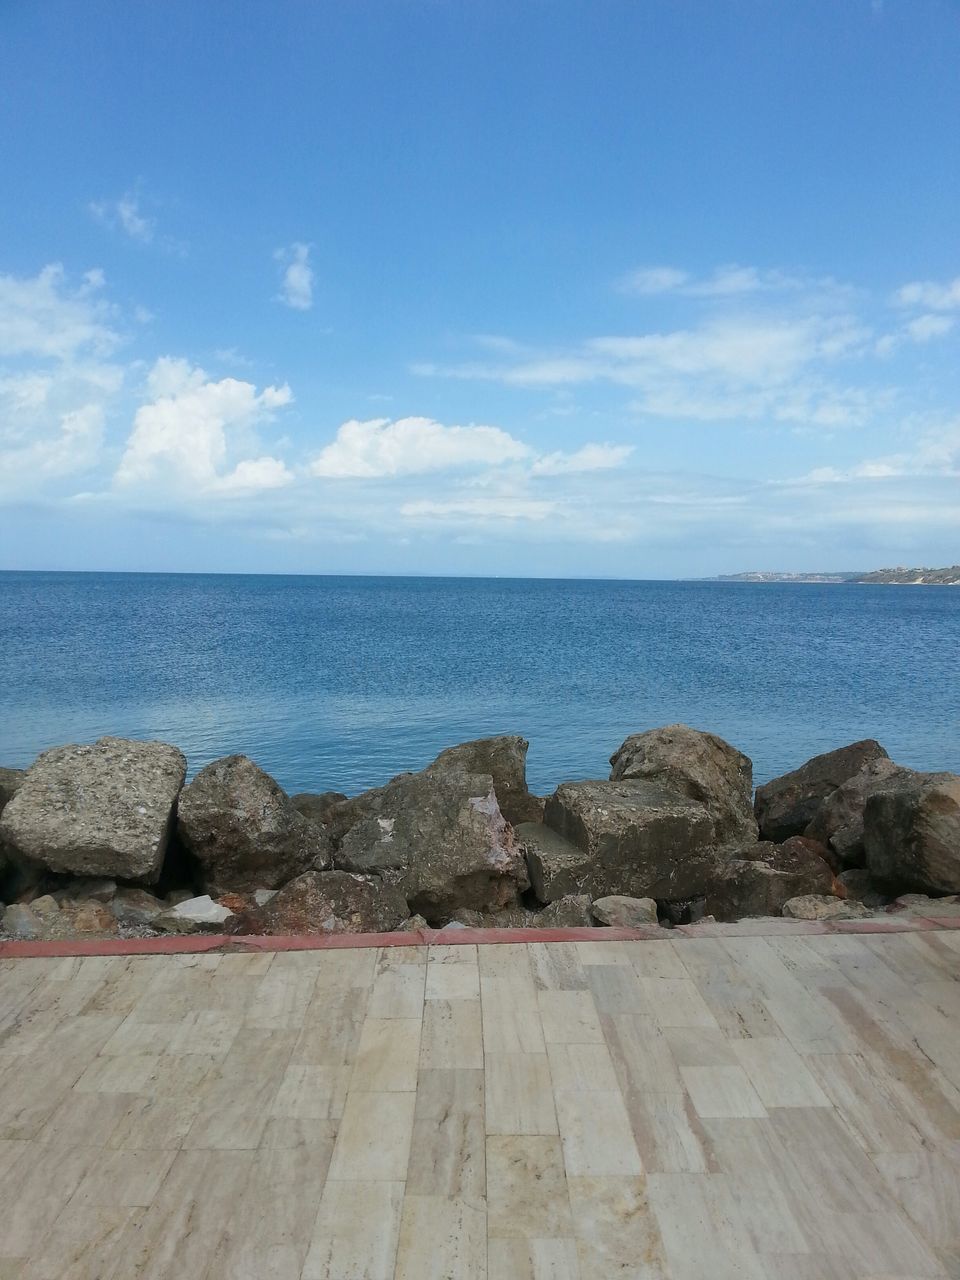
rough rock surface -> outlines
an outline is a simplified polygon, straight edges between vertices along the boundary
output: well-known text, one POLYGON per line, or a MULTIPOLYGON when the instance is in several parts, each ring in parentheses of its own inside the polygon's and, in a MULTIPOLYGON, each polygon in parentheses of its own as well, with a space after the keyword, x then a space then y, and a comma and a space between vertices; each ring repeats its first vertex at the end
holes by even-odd
POLYGON ((545 822, 589 857, 593 869, 581 888, 593 898, 614 894, 661 899, 692 898, 704 892, 713 864, 714 822, 702 804, 677 795, 653 783, 634 779, 618 781, 587 781, 562 784, 546 802, 545 822))
POLYGON ((17 940, 32 940, 40 937, 43 926, 42 918, 37 915, 27 904, 10 904, 4 909, 2 917, 2 929, 11 938, 17 940))
POLYGON ((527 788, 525 767, 528 742, 518 735, 502 735, 468 742, 443 750, 426 772, 448 772, 455 768, 472 775, 490 775, 499 807, 506 820, 512 824, 540 821, 543 810, 543 800, 531 795, 527 788))
POLYGON ((331 791, 320 793, 298 793, 290 796, 290 802, 296 810, 309 820, 320 825, 326 825, 332 812, 336 806, 348 800, 347 796, 343 793, 331 791))
POLYGON ((289 935, 370 932, 377 933, 395 931, 409 915, 405 899, 399 890, 376 877, 367 877, 339 871, 309 871, 288 883, 267 904, 243 916, 238 931, 259 934, 289 935))
POLYGON ((486 928, 549 929, 594 926, 590 898, 585 895, 570 895, 553 902, 540 911, 517 907, 494 913, 484 913, 466 909, 458 911, 451 924, 473 928, 486 928))
POLYGON ((873 909, 877 909, 889 903, 890 899, 866 868, 850 868, 840 873, 837 878, 837 885, 842 892, 841 896, 845 897, 849 900, 856 900, 873 909))
POLYGON ((705 910, 720 921, 732 921, 748 916, 778 916, 786 902, 801 895, 830 894, 833 882, 833 871, 804 838, 794 837, 779 845, 768 842, 760 842, 742 851, 737 859, 719 860, 711 876, 706 896, 705 910))
POLYGON ((323 830, 296 810, 283 789, 248 757, 236 755, 216 760, 200 771, 181 793, 177 827, 184 845, 199 861, 208 890, 215 896, 224 891, 252 891, 257 888, 276 888, 312 867, 322 868, 329 865, 331 847, 323 830))
POLYGON ((783 904, 782 915, 787 918, 805 920, 823 920, 865 918, 870 916, 874 913, 862 903, 854 900, 838 898, 830 895, 816 895, 810 894, 792 898, 783 904))
POLYGON ((756 841, 757 825, 752 806, 752 762, 746 755, 716 735, 691 728, 683 724, 674 724, 629 736, 611 758, 611 780, 643 779, 702 804, 713 819, 717 843, 756 841))
POLYGON ((600 924, 605 926, 634 927, 658 924, 658 913, 656 901, 650 898, 635 898, 618 895, 611 895, 592 902, 592 917, 600 924))
POLYGON ((960 918, 960 895, 951 895, 935 898, 920 894, 906 894, 898 897, 890 909, 898 914, 931 918, 943 917, 960 918))
POLYGON ((860 741, 810 759, 796 770, 776 778, 756 789, 755 808, 761 840, 779 843, 794 835, 803 834, 814 819, 823 801, 834 791, 872 761, 887 757, 886 751, 873 739, 860 741))
POLYGON ((578 895, 584 885, 592 882, 593 863, 591 857, 548 826, 533 822, 519 824, 515 829, 516 840, 525 855, 532 891, 539 902, 546 904, 569 895, 578 895))
POLYGON ((0 812, 5 807, 9 800, 13 798, 26 776, 26 771, 22 770, 0 767, 0 812))
POLYGON ((165 932, 182 933, 207 932, 227 932, 235 913, 225 906, 212 900, 209 895, 202 895, 197 897, 185 900, 157 915, 151 923, 156 928, 165 932))
POLYGON ((387 873, 404 893, 412 914, 421 914, 434 925, 443 924, 459 907, 491 912, 515 905, 528 883, 525 861, 498 806, 491 776, 464 773, 458 766, 441 772, 432 768, 419 774, 402 775, 385 786, 352 801, 357 810, 363 801, 368 809, 343 837, 335 856, 337 866, 360 874, 387 873))
POLYGON ((829 845, 844 868, 862 867, 866 858, 863 841, 864 809, 869 796, 913 775, 913 771, 897 765, 885 755, 871 760, 824 799, 804 834, 829 845))
POLYGON ((15 854, 50 870, 87 875, 107 875, 150 882, 157 878, 173 830, 175 805, 186 773, 186 759, 176 747, 167 744, 106 737, 91 745, 70 745, 53 748, 39 756, 0 816, 0 838, 15 854))
POLYGON ((960 891, 960 776, 949 773, 912 773, 908 777, 890 779, 888 787, 873 793, 867 800, 864 813, 864 843, 867 867, 878 880, 905 889, 937 893, 955 893, 960 891))
POLYGON ((169 909, 169 905, 141 888, 119 888, 109 904, 111 911, 120 924, 131 926, 150 925, 157 916, 169 909))

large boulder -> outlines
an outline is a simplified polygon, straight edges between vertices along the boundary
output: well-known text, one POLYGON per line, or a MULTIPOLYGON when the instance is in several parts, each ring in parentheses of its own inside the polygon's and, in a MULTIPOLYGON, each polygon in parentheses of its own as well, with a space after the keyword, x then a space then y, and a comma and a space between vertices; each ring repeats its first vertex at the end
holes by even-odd
POLYGON ((419 774, 405 775, 352 801, 354 811, 360 815, 343 837, 335 854, 336 866, 360 874, 387 873, 405 895, 412 914, 422 914, 432 925, 445 923, 459 907, 492 912, 516 905, 528 882, 525 860, 499 807, 491 775, 474 775, 455 768, 438 772, 432 768, 419 774))
POLYGON ((12 768, 0 767, 0 812, 19 789, 26 776, 26 771, 12 768))
POLYGON ((867 800, 864 812, 864 841, 867 867, 878 880, 904 890, 950 894, 960 891, 960 775, 945 773, 915 773, 908 776, 889 780, 886 788, 874 792, 867 800))
POLYGON ((702 895, 714 863, 715 824, 703 805, 641 779, 616 781, 589 781, 562 783, 547 801, 544 822, 587 856, 590 869, 583 877, 579 889, 594 898, 613 894, 660 899, 682 899, 702 895))
POLYGON ((290 801, 294 808, 306 818, 320 825, 326 825, 334 809, 349 798, 343 793, 330 791, 321 793, 298 793, 291 796, 290 801))
POLYGON ((823 921, 865 918, 873 914, 869 908, 859 901, 826 895, 807 894, 793 898, 783 904, 782 915, 790 919, 810 921, 823 921))
POLYGON ((834 878, 831 868, 803 838, 793 837, 780 845, 764 841, 742 850, 736 858, 718 861, 707 887, 705 911, 720 921, 730 921, 753 916, 778 916, 786 902, 801 895, 831 894, 834 878))
POLYGON ((860 741, 810 759, 797 769, 757 788, 755 806, 761 840, 779 843, 795 835, 803 834, 814 819, 823 801, 833 792, 870 762, 887 757, 886 751, 874 739, 860 741))
POLYGON ((803 834, 830 846, 843 868, 862 867, 866 858, 863 839, 865 805, 869 796, 895 782, 913 776, 913 771, 897 765, 885 755, 870 761, 825 798, 803 834))
POLYGON ((521 907, 513 907, 497 913, 485 913, 469 910, 459 910, 450 924, 471 928, 499 929, 549 929, 594 927, 594 921, 589 897, 582 895, 569 895, 552 902, 541 910, 537 911, 521 907))
POLYGON ((427 773, 445 773, 455 770, 475 775, 491 775, 498 805, 504 817, 512 824, 540 820, 544 806, 541 799, 530 794, 527 788, 525 767, 528 742, 519 735, 501 735, 456 745, 443 751, 428 768, 427 773))
POLYGON ((658 784, 667 790, 701 803, 714 821, 717 843, 756 841, 757 826, 752 807, 752 762, 747 756, 716 735, 691 728, 683 724, 674 724, 629 736, 611 758, 611 780, 641 779, 658 784))
POLYGON ((256 934, 289 935, 392 932, 410 915, 402 891, 378 877, 367 877, 339 871, 308 871, 285 885, 266 904, 242 916, 237 931, 256 934))
POLYGON ((38 756, 0 816, 0 839, 15 855, 52 871, 153 882, 157 879, 173 831, 175 807, 186 772, 186 759, 176 747, 163 743, 104 737, 92 745, 72 744, 51 749, 38 756))
POLYGON ((330 844, 323 830, 296 810, 282 788, 250 759, 240 754, 214 761, 199 772, 181 793, 178 814, 178 830, 182 842, 199 862, 207 889, 214 897, 226 892, 278 887, 310 868, 326 868, 330 860, 330 844))
POLYGON ((532 822, 519 824, 515 829, 516 839, 525 856, 532 891, 538 901, 546 904, 570 895, 578 895, 584 886, 593 883, 595 867, 591 856, 546 825, 532 822))

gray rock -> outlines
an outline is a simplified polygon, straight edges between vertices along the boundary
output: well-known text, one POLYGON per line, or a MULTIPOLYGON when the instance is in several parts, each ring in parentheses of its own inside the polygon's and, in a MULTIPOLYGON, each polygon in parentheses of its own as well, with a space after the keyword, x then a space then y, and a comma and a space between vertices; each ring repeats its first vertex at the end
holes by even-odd
POLYGON ((44 920, 48 917, 58 914, 61 910, 60 903, 51 895, 47 894, 36 898, 30 902, 29 907, 34 914, 44 920))
POLYGON ((103 902, 110 902, 117 891, 117 884, 115 880, 106 878, 77 878, 68 882, 64 887, 64 892, 68 897, 103 902))
POLYGON ((515 905, 528 882, 525 860, 498 806, 491 776, 467 774, 457 767, 443 772, 432 768, 420 774, 401 775, 385 786, 352 800, 357 819, 341 841, 335 856, 337 866, 361 874, 382 873, 401 889, 413 914, 422 914, 431 924, 440 925, 462 907, 486 912, 515 905))
POLYGON ((634 898, 621 895, 611 895, 592 902, 592 917, 601 925, 633 928, 658 924, 658 911, 656 901, 650 898, 634 898))
POLYGON ((421 915, 415 915, 404 921, 396 927, 398 932, 415 932, 429 928, 428 922, 421 915))
POLYGON ((44 938, 52 940, 72 939, 92 935, 114 937, 118 935, 117 922, 109 907, 100 902, 87 899, 63 903, 59 912, 44 921, 44 938))
POLYGON ((525 857, 532 890, 538 901, 546 904, 569 895, 578 895, 585 884, 591 884, 595 878, 593 859, 544 823, 520 823, 515 829, 516 840, 525 857))
POLYGON ((714 822, 702 805, 645 781, 633 779, 616 782, 588 781, 562 784, 546 802, 545 822, 589 857, 592 868, 581 887, 593 899, 613 894, 661 899, 693 898, 703 893, 714 865, 714 822))
POLYGON ((266 905, 244 915, 239 931, 259 934, 282 935, 306 935, 332 933, 380 933, 395 931, 409 916, 406 901, 398 889, 376 877, 367 877, 339 871, 309 871, 284 886, 266 905))
POLYGON ((525 766, 528 742, 518 735, 501 735, 460 744, 444 750, 428 768, 427 772, 448 772, 454 769, 473 775, 491 775, 498 805, 503 815, 512 825, 542 820, 543 802, 539 797, 532 796, 527 789, 525 766))
POLYGON ((290 796, 290 802, 296 810, 309 820, 320 825, 326 825, 333 810, 349 798, 343 793, 332 791, 320 793, 298 793, 290 796))
POLYGON ((936 898, 920 894, 905 894, 895 899, 891 909, 898 914, 905 914, 912 917, 916 916, 930 918, 944 917, 951 918, 960 918, 960 895, 950 895, 936 898))
POLYGON ((887 757, 886 751, 874 740, 863 740, 830 752, 819 755, 806 762, 796 770, 781 776, 757 788, 755 806, 761 840, 779 843, 795 835, 803 834, 813 821, 823 801, 834 791, 872 761, 887 757))
POLYGON ((732 921, 746 917, 779 915, 785 903, 802 895, 830 895, 833 883, 833 872, 826 862, 813 851, 803 838, 794 837, 779 845, 768 842, 760 842, 741 851, 738 858, 718 861, 707 887, 705 910, 721 921, 732 921))
POLYGON ((253 892, 253 899, 257 907, 265 906, 276 894, 278 890, 258 889, 253 892))
POLYGON ((0 816, 0 839, 11 847, 15 854, 49 870, 92 876, 116 876, 150 882, 157 879, 173 828, 176 801, 185 776, 186 760, 177 748, 167 744, 105 737, 93 745, 71 745, 54 748, 40 755, 0 816))
POLYGON ((200 862, 206 886, 215 896, 228 891, 242 892, 262 888, 276 888, 310 868, 323 869, 329 865, 331 849, 324 831, 294 808, 288 796, 271 777, 246 756, 236 755, 216 760, 200 771, 181 793, 178 812, 178 830, 184 845, 200 862))
POLYGON ((640 779, 655 783, 667 790, 703 804, 713 821, 717 843, 753 841, 757 839, 757 825, 752 806, 752 762, 747 756, 716 735, 691 728, 683 724, 674 724, 629 736, 611 758, 611 780, 640 779))
POLYGON ((3 910, 2 921, 3 931, 11 938, 17 940, 35 940, 41 936, 43 925, 42 919, 32 911, 30 907, 25 904, 10 904, 3 910))
POLYGON ((128 887, 118 888, 110 903, 110 909, 119 923, 128 926, 136 926, 151 925, 157 916, 169 910, 170 904, 166 903, 143 889, 128 887))
POLYGON ((913 776, 913 771, 900 767, 887 757, 883 756, 869 761, 855 774, 824 799, 804 834, 830 846, 844 868, 862 867, 866 856, 863 842, 864 810, 868 797, 896 782, 913 776))
POLYGON ((889 903, 889 895, 885 893, 866 868, 850 868, 840 873, 837 879, 847 899, 859 901, 872 909, 876 909, 889 903))
POLYGON ((25 779, 26 771, 12 768, 0 767, 0 812, 17 792, 25 779))
POLYGON ((482 912, 466 909, 458 910, 453 922, 463 927, 491 929, 545 929, 594 927, 589 896, 582 895, 570 895, 551 903, 542 910, 536 911, 520 907, 515 907, 497 912, 482 912))
POLYGON ((872 912, 860 902, 827 895, 811 895, 797 896, 784 903, 782 910, 783 917, 793 919, 819 921, 826 920, 864 918, 871 916, 872 912))
POLYGON ((219 933, 226 932, 234 916, 233 912, 216 902, 209 895, 202 895, 181 902, 157 915, 151 922, 154 927, 165 932, 180 933, 209 932, 219 933))
POLYGON ((867 866, 876 878, 886 884, 920 892, 953 893, 960 891, 960 776, 949 773, 916 773, 904 778, 888 780, 888 787, 870 794, 864 810, 864 843, 867 866))

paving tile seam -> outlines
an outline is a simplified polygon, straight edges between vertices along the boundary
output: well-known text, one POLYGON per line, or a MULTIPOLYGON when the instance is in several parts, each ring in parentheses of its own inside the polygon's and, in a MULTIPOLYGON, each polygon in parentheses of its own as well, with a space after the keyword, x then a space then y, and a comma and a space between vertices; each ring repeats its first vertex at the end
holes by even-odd
POLYGON ((360 949, 463 945, 488 945, 549 942, 682 941, 689 938, 774 937, 850 934, 855 935, 950 931, 960 930, 960 916, 880 920, 783 921, 780 927, 752 928, 750 920, 721 924, 680 925, 668 931, 617 927, 580 927, 549 929, 469 928, 449 931, 427 929, 385 933, 314 935, 178 935, 147 938, 0 942, 0 958, 42 958, 99 956, 128 956, 162 954, 279 952, 324 949, 360 949))

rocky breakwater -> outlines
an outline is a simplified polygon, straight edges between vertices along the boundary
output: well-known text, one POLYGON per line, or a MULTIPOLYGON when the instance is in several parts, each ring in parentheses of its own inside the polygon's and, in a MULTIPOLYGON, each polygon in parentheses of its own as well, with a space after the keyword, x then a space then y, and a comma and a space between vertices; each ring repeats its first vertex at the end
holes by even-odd
POLYGON ((526 785, 526 740, 506 735, 452 746, 428 766, 353 797, 330 791, 290 795, 244 755, 214 760, 185 785, 186 760, 172 745, 109 738, 45 751, 26 771, 0 770, 0 895, 5 937, 44 939, 202 931, 272 934, 379 932, 422 927, 668 926, 710 916, 720 920, 779 915, 810 919, 865 915, 877 910, 960 914, 960 823, 960 776, 923 773, 895 765, 875 741, 860 742, 820 756, 753 792, 751 760, 716 735, 672 724, 629 736, 613 755, 609 778, 563 783, 546 799, 531 795, 526 785))

